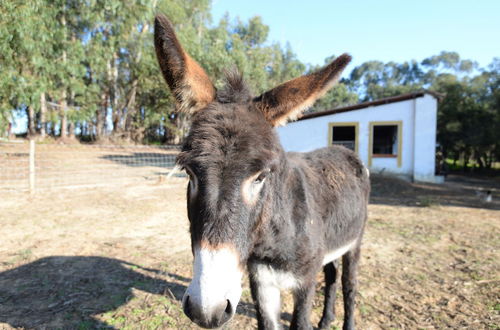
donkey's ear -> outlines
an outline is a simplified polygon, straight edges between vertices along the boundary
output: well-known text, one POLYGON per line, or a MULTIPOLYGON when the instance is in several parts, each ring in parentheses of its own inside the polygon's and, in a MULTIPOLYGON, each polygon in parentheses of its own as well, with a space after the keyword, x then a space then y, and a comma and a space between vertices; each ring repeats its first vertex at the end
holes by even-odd
POLYGON ((174 29, 170 21, 164 15, 158 14, 155 19, 155 24, 154 39, 156 52, 159 64, 164 77, 172 92, 177 102, 177 110, 183 112, 193 113, 201 109, 214 100, 216 91, 211 81, 201 66, 184 51, 175 34, 174 29))
POLYGON ((351 59, 351 55, 343 54, 335 59, 332 63, 318 71, 289 81, 280 85, 273 89, 266 92, 254 99, 254 103, 258 109, 260 109, 268 121, 274 126, 284 125, 287 121, 296 119, 304 110, 313 105, 315 101, 326 93, 339 79, 340 75, 351 59))

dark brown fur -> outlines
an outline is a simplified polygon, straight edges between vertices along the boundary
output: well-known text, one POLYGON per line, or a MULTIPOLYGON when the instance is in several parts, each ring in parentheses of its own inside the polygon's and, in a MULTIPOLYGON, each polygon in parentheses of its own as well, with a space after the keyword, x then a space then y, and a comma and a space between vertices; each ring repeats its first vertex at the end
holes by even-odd
POLYGON ((196 111, 204 107, 212 101, 215 95, 215 89, 211 81, 199 64, 190 57, 182 48, 176 36, 172 25, 166 17, 159 15, 155 21, 155 47, 158 59, 164 78, 172 91, 177 102, 179 111, 192 112, 196 111))
MULTIPOLYGON (((344 329, 354 328, 354 298, 356 291, 356 275, 361 240, 367 215, 369 180, 364 166, 354 153, 342 147, 323 148, 309 153, 285 153, 273 128, 278 123, 298 115, 306 103, 311 103, 334 83, 351 58, 344 54, 330 65, 316 73, 292 80, 253 99, 239 74, 229 71, 225 88, 217 92, 210 103, 192 115, 192 126, 176 162, 198 180, 196 197, 188 195, 188 215, 193 249, 203 243, 215 249, 221 246, 229 246, 236 251, 242 267, 246 266, 249 272, 252 294, 256 303, 259 329, 274 327, 273 318, 259 297, 261 285, 257 270, 263 265, 297 278, 299 285, 293 289, 295 304, 291 327, 295 329, 311 329, 309 318, 317 273, 323 268, 326 278, 325 307, 320 327, 327 328, 334 317, 334 307, 338 262, 330 262, 323 267, 323 256, 355 240, 356 244, 343 255, 343 271, 342 278, 345 314, 344 329), (255 203, 245 203, 242 197, 242 183, 257 173, 264 182, 255 203)), ((201 79, 191 79, 182 59, 186 56, 174 35, 171 25, 162 23, 166 18, 157 19, 155 38, 160 65, 169 86, 175 90, 177 80, 184 80, 194 84, 201 79)), ((225 313, 234 312, 234 306, 221 306, 222 315, 211 319, 194 310, 187 301, 185 313, 199 324, 208 327, 219 326, 229 318, 225 313)), ((199 85, 185 87, 194 90, 209 88, 205 80, 199 85)), ((200 99, 182 100, 198 107, 200 99)), ((197 98, 195 94, 184 94, 197 98)))

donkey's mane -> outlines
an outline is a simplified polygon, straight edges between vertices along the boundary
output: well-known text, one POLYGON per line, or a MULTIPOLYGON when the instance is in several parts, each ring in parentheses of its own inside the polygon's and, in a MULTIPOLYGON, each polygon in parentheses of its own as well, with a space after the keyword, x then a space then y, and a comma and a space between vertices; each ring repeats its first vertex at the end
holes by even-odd
POLYGON ((242 74, 235 68, 233 68, 225 71, 224 76, 225 83, 223 88, 217 91, 217 100, 221 103, 243 103, 248 102, 251 98, 251 94, 249 88, 244 80, 242 74))

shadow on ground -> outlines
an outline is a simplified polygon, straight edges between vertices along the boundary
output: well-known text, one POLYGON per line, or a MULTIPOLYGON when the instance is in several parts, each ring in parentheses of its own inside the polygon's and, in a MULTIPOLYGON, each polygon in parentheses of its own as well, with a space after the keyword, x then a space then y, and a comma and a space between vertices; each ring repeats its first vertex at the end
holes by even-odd
MULTIPOLYGON (((183 276, 142 267, 122 260, 95 256, 50 256, 0 273, 0 323, 5 323, 16 328, 39 329, 115 329, 112 325, 97 320, 94 316, 100 314, 116 310, 134 297, 133 289, 138 289, 152 294, 163 295, 179 304, 191 279, 183 276)), ((241 300, 235 313, 252 318, 257 317, 253 303, 241 300)), ((282 319, 290 321, 291 317, 290 313, 282 313, 282 319)))
POLYGON ((130 167, 150 167, 171 168, 175 166, 175 162, 177 154, 175 153, 165 153, 143 152, 132 152, 134 153, 122 155, 118 154, 110 154, 101 156, 100 158, 112 161, 118 164, 123 165, 130 167))
POLYGON ((164 280, 165 278, 188 284, 190 279, 173 274, 163 273, 156 270, 142 268, 121 260, 101 257, 54 256, 41 259, 14 269, 0 273, 0 322, 9 324, 14 327, 31 328, 111 328, 91 316, 113 310, 129 301, 133 296, 132 288, 138 289, 155 294, 167 294, 180 301, 187 286, 181 284, 164 280))
POLYGON ((403 206, 425 207, 434 205, 455 206, 500 210, 500 180, 493 178, 472 177, 457 175, 449 175, 444 184, 413 183, 392 177, 376 175, 371 175, 371 182, 372 187, 370 199, 370 204, 381 204, 403 206), (485 202, 487 191, 490 191, 493 197, 491 202, 485 202))

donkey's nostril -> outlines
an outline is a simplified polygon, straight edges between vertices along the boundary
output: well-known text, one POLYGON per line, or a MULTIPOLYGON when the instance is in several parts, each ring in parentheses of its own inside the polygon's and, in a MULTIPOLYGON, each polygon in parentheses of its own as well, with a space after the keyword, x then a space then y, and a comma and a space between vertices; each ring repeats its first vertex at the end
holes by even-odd
POLYGON ((183 309, 185 314, 191 319, 192 319, 192 310, 191 305, 189 301, 189 295, 187 295, 183 303, 183 309))
POLYGON ((233 306, 229 300, 227 300, 227 304, 223 312, 220 316, 219 325, 224 323, 226 322, 233 316, 234 312, 233 306))
POLYGON ((225 313, 231 315, 233 314, 233 308, 231 303, 228 299, 227 301, 227 305, 225 309, 225 313))

